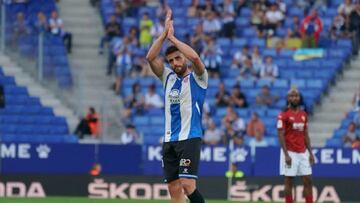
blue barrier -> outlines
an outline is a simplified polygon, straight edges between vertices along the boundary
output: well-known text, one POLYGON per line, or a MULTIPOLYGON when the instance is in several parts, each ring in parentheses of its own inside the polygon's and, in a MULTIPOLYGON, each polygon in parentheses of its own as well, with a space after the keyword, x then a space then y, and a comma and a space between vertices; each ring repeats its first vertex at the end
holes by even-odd
POLYGON ((85 174, 89 172, 93 164, 97 161, 101 163, 103 174, 130 174, 137 175, 142 173, 140 166, 142 161, 141 154, 141 146, 98 145, 98 146, 91 144, 45 144, 23 143, 3 143, 1 147, 1 153, 2 160, 1 171, 8 174, 19 173, 32 173, 61 174, 85 174))
MULTIPOLYGON (((141 175, 162 176, 161 159, 161 146, 157 145, 142 146, 136 145, 107 145, 103 144, 99 145, 87 144, 46 144, 24 143, 2 143, 0 152, 2 159, 1 172, 8 174, 87 174, 95 162, 99 162, 102 167, 102 174, 127 175, 141 175)), ((315 148, 313 151, 316 159, 316 163, 313 167, 313 175, 316 177, 360 177, 360 149, 338 148, 315 148)), ((237 163, 238 169, 244 172, 245 176, 279 176, 279 159, 280 149, 275 147, 257 148, 255 156, 251 157, 250 148, 242 146, 236 148, 231 156, 233 161, 237 163)), ((223 176, 228 169, 228 165, 229 149, 224 146, 203 146, 202 149, 199 171, 199 176, 223 176)))

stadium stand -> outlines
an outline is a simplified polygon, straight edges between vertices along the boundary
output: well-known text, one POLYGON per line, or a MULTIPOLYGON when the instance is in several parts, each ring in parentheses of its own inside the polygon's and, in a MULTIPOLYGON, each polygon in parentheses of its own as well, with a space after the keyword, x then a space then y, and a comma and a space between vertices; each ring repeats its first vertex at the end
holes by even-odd
MULTIPOLYGON (((216 37, 216 43, 222 51, 222 60, 219 79, 211 78, 209 82, 209 87, 207 93, 207 102, 210 106, 212 119, 220 126, 220 121, 225 112, 225 108, 215 108, 215 96, 219 82, 224 81, 226 90, 230 91, 233 86, 238 84, 250 104, 248 108, 236 110, 241 117, 248 121, 252 112, 257 110, 266 127, 266 137, 272 145, 277 146, 277 142, 273 141, 276 134, 275 122, 276 116, 285 105, 284 100, 288 89, 295 86, 300 89, 308 112, 312 113, 315 105, 321 102, 322 95, 327 92, 331 84, 335 82, 336 75, 342 72, 343 65, 351 58, 352 44, 350 40, 345 38, 331 41, 325 34, 331 29, 332 18, 337 14, 336 9, 341 1, 331 1, 327 11, 318 13, 324 25, 324 30, 319 41, 319 47, 323 48, 324 52, 322 57, 315 59, 300 61, 294 60, 295 51, 291 49, 268 48, 266 39, 256 37, 256 31, 250 24, 251 8, 244 7, 236 17, 236 35, 233 39, 222 37, 216 37), (251 80, 238 80, 239 70, 230 67, 235 52, 245 46, 249 46, 251 50, 257 45, 262 56, 273 56, 275 64, 279 67, 279 77, 274 80, 257 79, 251 80), (269 85, 272 94, 278 95, 282 99, 268 107, 258 107, 254 104, 258 93, 263 85, 269 85)), ((133 113, 130 120, 144 136, 144 144, 156 144, 163 133, 163 111, 158 109, 133 113)), ((189 33, 189 27, 193 28, 202 21, 199 17, 186 17, 187 9, 192 1, 169 1, 168 4, 173 10, 177 36, 186 41, 185 35, 189 33)), ((146 6, 138 8, 134 8, 124 17, 118 19, 125 34, 132 27, 138 27, 143 13, 148 12, 151 19, 155 22, 157 9, 153 7, 146 6)), ((161 84, 155 77, 142 77, 132 78, 128 77, 123 82, 121 94, 126 99, 131 93, 131 86, 136 83, 140 85, 142 94, 145 94, 150 84, 156 84, 158 95, 163 96, 161 84)), ((100 4, 100 11, 104 24, 108 21, 111 15, 116 12, 113 0, 102 0, 100 4)), ((306 9, 297 7, 293 1, 283 1, 287 8, 287 17, 297 16, 302 20, 306 9)), ((277 29, 276 36, 281 37, 287 29, 291 28, 290 18, 285 20, 282 27, 277 29)), ((215 7, 220 1, 213 1, 215 7)), ((246 138, 245 143, 249 143, 246 138)))
POLYGON ((55 77, 60 87, 70 87, 72 84, 72 77, 67 54, 62 37, 59 35, 50 34, 49 29, 49 22, 46 21, 50 18, 52 12, 57 10, 56 5, 54 0, 29 0, 21 3, 12 2, 6 5, 7 14, 6 19, 6 41, 7 45, 12 47, 19 52, 20 56, 29 59, 37 58, 38 54, 39 34, 44 32, 43 63, 44 64, 43 75, 48 78, 52 78, 55 77), (19 33, 17 27, 21 24, 19 18, 23 18, 23 26, 26 31, 19 33), (45 14, 45 23, 48 26, 40 25, 39 15, 45 14))
MULTIPOLYGON (((335 81, 337 74, 341 73, 345 63, 349 60, 352 53, 352 44, 350 39, 344 38, 333 40, 326 35, 330 30, 333 17, 337 14, 336 9, 341 1, 330 1, 326 12, 319 9, 319 15, 323 23, 324 28, 319 41, 319 48, 323 48, 323 57, 300 61, 294 59, 295 50, 285 48, 281 49, 268 47, 267 39, 257 37, 257 31, 248 23, 252 12, 248 4, 239 12, 235 19, 236 33, 234 39, 216 36, 216 44, 222 51, 221 57, 222 61, 220 68, 220 78, 210 78, 206 101, 210 106, 212 119, 220 126, 220 121, 225 112, 225 108, 215 108, 215 96, 218 85, 223 80, 226 90, 230 91, 233 86, 239 84, 249 103, 249 108, 235 109, 242 118, 248 121, 252 112, 257 110, 266 127, 266 134, 265 139, 269 139, 270 145, 277 146, 275 122, 277 113, 286 105, 284 100, 288 89, 295 86, 300 89, 308 112, 312 113, 315 105, 321 102, 321 98, 335 81), (238 80, 239 70, 230 67, 235 52, 240 50, 245 46, 250 46, 250 52, 255 46, 259 48, 261 57, 272 56, 275 64, 279 67, 279 76, 274 80, 255 79, 249 80, 238 80), (258 107, 254 104, 258 93, 263 85, 268 85, 272 94, 277 95, 282 99, 268 107, 258 107)), ((143 111, 131 114, 130 120, 143 135, 145 144, 153 144, 158 143, 160 136, 164 134, 163 129, 163 110, 155 110, 143 111)), ((174 24, 176 28, 175 34, 181 39, 186 41, 186 35, 192 34, 188 27, 193 28, 201 22, 201 18, 193 17, 187 17, 187 9, 192 1, 177 1, 167 0, 168 5, 174 10, 174 24)), ((158 11, 155 7, 144 6, 131 8, 129 12, 117 18, 126 34, 133 27, 138 27, 143 13, 147 12, 152 20, 156 21, 158 11)), ((158 95, 163 95, 161 84, 155 77, 126 77, 123 81, 121 96, 125 98, 131 95, 131 86, 136 83, 140 85, 142 94, 146 93, 149 84, 156 84, 158 95)), ((305 15, 305 9, 296 6, 294 1, 283 1, 287 8, 285 21, 281 27, 277 28, 275 37, 283 37, 287 30, 291 28, 291 18, 295 16, 299 17, 301 22, 305 15)), ((104 24, 108 21, 111 15, 117 10, 113 0, 102 0, 100 4, 100 11, 104 24)), ((215 7, 222 1, 213 1, 215 7)), ((137 52, 145 54, 146 50, 137 52)), ((202 6, 203 1, 199 1, 202 6)), ((246 138, 245 143, 249 143, 246 138)))
POLYGON ((53 109, 42 105, 39 98, 30 96, 26 87, 18 86, 15 81, 14 77, 4 75, 2 68, 0 66, 0 84, 4 87, 5 99, 5 108, 0 109, 0 130, 2 141, 9 142, 30 142, 43 143, 41 142, 50 143, 76 143, 78 139, 75 135, 70 135, 68 127, 65 118, 54 115, 53 109))

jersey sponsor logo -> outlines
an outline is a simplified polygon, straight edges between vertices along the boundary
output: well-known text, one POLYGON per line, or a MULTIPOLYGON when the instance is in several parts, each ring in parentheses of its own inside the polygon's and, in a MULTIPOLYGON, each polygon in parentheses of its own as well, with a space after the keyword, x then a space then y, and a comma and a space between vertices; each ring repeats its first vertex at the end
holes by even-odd
POLYGON ((187 167, 189 167, 191 163, 191 160, 189 159, 181 159, 180 162, 180 166, 187 167))
POLYGON ((180 91, 177 89, 172 89, 170 93, 169 94, 169 100, 171 104, 180 104, 180 91))
POLYGON ((305 123, 293 123, 292 125, 294 130, 296 130, 303 131, 305 126, 305 123))

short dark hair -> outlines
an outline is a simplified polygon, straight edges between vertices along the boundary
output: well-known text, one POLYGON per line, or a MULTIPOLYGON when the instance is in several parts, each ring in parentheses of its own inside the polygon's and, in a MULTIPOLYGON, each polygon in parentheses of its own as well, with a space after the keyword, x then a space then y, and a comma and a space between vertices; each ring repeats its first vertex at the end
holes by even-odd
POLYGON ((169 56, 168 55, 173 53, 177 51, 179 51, 179 50, 176 46, 172 45, 168 47, 165 52, 165 56, 169 56))

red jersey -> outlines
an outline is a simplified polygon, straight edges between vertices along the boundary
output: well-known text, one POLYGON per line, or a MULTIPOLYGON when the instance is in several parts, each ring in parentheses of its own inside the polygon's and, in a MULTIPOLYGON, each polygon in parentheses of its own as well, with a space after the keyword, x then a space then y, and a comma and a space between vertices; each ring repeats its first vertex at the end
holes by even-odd
POLYGON ((285 132, 284 137, 285 135, 285 144, 287 148, 289 151, 298 152, 300 153, 305 152, 306 148, 305 143, 305 130, 307 130, 308 124, 307 125, 308 120, 306 112, 300 110, 296 112, 290 109, 280 113, 278 117, 277 128, 279 129, 283 129, 285 132))

